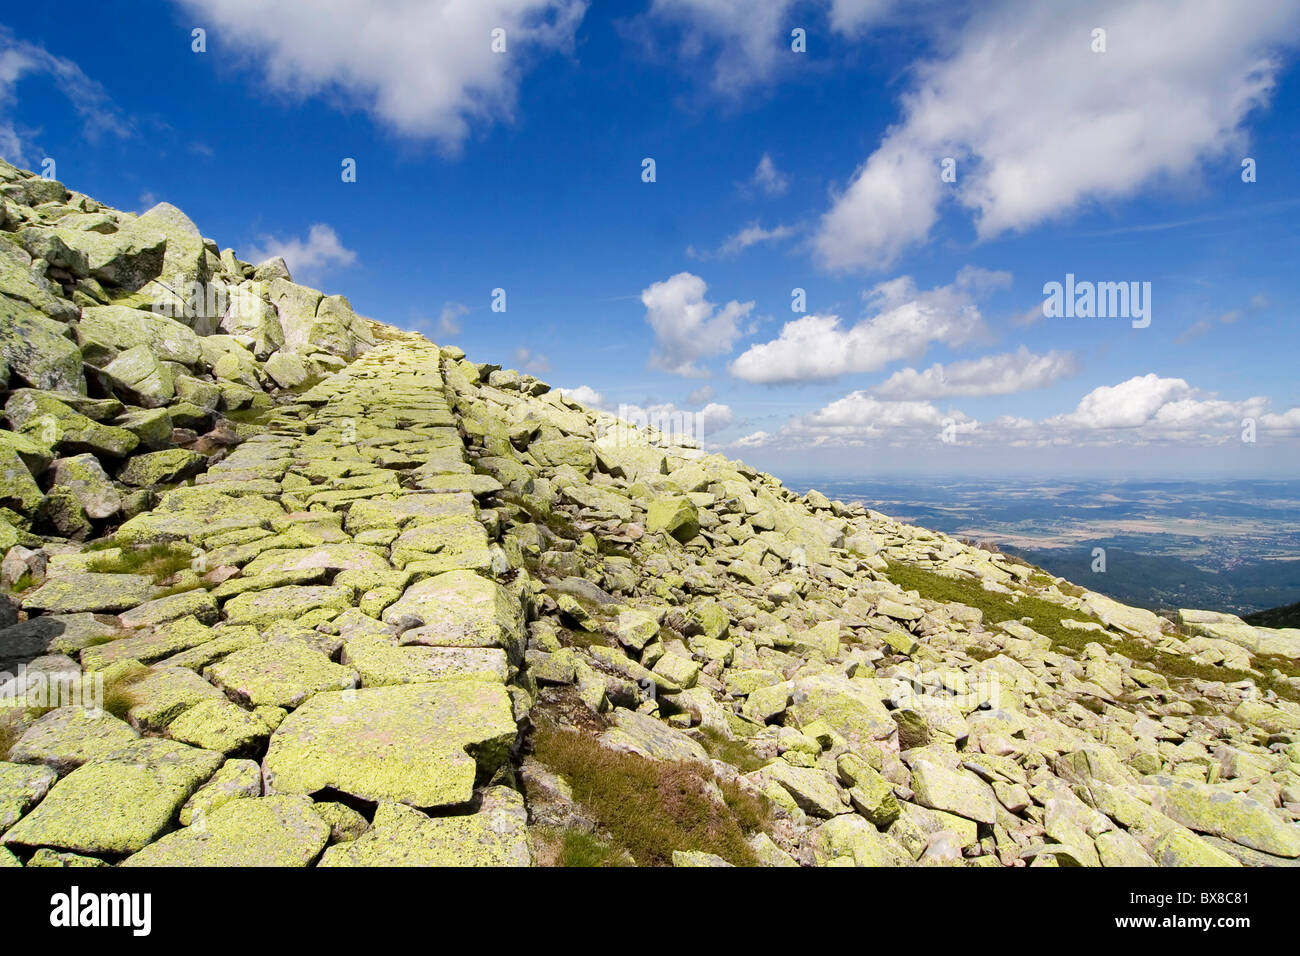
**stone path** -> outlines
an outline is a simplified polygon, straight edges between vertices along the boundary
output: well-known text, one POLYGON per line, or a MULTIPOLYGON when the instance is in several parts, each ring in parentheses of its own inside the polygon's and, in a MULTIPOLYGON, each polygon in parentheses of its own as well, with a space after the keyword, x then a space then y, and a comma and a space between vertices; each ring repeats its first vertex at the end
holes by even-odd
POLYGON ((26 599, 29 612, 121 612, 122 625, 80 650, 79 664, 129 701, 125 720, 68 707, 52 711, 27 730, 0 769, 0 855, 12 860, 39 848, 140 865, 230 864, 530 863, 523 804, 516 791, 494 784, 494 775, 508 774, 527 695, 509 682, 521 661, 524 617, 519 593, 493 576, 507 567, 480 520, 473 491, 500 486, 472 473, 445 391, 437 346, 405 342, 379 347, 269 416, 262 431, 188 486, 169 491, 155 510, 125 522, 117 541, 134 545, 182 541, 194 548, 194 572, 220 584, 153 599, 132 576, 79 572, 70 586, 56 573, 26 599), (379 805, 370 828, 355 806, 379 805))

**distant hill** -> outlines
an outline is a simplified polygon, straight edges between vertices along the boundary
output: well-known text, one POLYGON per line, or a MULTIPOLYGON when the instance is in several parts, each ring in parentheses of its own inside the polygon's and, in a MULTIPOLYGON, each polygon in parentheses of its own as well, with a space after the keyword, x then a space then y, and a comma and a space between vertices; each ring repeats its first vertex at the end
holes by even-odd
POLYGON ((1246 563, 1222 572, 1207 571, 1183 559, 1174 556, 1141 554, 1112 547, 1106 547, 1106 570, 1105 574, 1092 572, 1092 548, 1090 544, 1078 549, 1005 550, 1062 577, 1128 604, 1155 610, 1183 607, 1198 607, 1242 614, 1276 612, 1268 610, 1288 600, 1300 595, 1300 561, 1262 561, 1246 563))
POLYGON ((1295 603, 1247 615, 1243 618, 1246 622, 1255 626, 1278 628, 1300 628, 1300 602, 1295 603))

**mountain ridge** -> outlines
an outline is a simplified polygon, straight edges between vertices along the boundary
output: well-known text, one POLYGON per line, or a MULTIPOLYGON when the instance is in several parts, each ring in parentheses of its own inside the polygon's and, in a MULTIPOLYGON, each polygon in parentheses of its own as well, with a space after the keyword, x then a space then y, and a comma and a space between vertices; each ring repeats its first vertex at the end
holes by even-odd
POLYGON ((7 428, 0 431, 1 669, 12 674, 0 723, 0 864, 248 865, 547 864, 798 865, 1287 865, 1300 857, 1300 631, 1254 627, 1230 615, 1184 609, 1172 623, 1006 557, 813 491, 800 495, 769 474, 569 399, 538 379, 356 314, 346 299, 295 284, 283 259, 244 264, 166 204, 137 217, 0 164, 0 376, 7 428), (50 706, 50 695, 88 685, 100 706, 50 706))

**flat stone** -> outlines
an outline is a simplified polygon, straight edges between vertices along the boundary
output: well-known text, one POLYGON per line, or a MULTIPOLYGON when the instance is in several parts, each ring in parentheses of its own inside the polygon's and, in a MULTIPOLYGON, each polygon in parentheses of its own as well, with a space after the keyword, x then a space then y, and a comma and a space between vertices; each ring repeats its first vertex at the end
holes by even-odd
POLYGON ((226 754, 251 752, 262 746, 287 715, 283 708, 263 706, 248 711, 223 697, 219 699, 203 700, 178 716, 167 726, 167 736, 182 743, 226 754))
POLYGON ((203 624, 214 624, 219 618, 219 610, 215 598, 201 588, 148 601, 120 614, 119 621, 124 628, 136 628, 165 623, 185 617, 193 617, 203 624))
POLYGON ((203 815, 202 826, 192 826, 167 835, 127 859, 123 866, 276 867, 308 866, 328 842, 331 827, 314 811, 311 801, 304 796, 279 795, 232 800, 203 815))
POLYGON ((827 818, 851 812, 851 808, 844 801, 831 775, 823 770, 793 766, 781 760, 776 760, 748 776, 759 784, 774 784, 785 790, 798 806, 810 815, 827 818))
POLYGON ((158 739, 144 739, 131 742, 78 768, 56 784, 42 802, 5 834, 3 841, 9 845, 44 846, 90 854, 123 854, 141 850, 172 824, 183 802, 222 764, 221 755, 158 739))
POLYGON ((850 748, 860 753, 867 753, 876 746, 876 742, 890 738, 897 732, 897 727, 874 684, 831 673, 822 673, 796 680, 793 692, 793 704, 787 719, 792 716, 797 727, 822 718, 849 743, 850 748))
POLYGON ((228 600, 223 609, 227 623, 235 624, 252 624, 259 627, 264 627, 276 621, 298 619, 310 611, 322 609, 340 611, 351 606, 353 595, 351 588, 309 585, 305 586, 291 585, 267 590, 240 594, 228 600))
POLYGON ((1268 807, 1245 794, 1235 793, 1208 785, 1167 777, 1155 778, 1162 788, 1155 806, 1172 819, 1196 831, 1221 837, 1262 852, 1288 858, 1300 857, 1300 827, 1286 822, 1268 807))
POLYGON ((49 767, 0 762, 0 834, 5 833, 30 807, 42 800, 57 779, 57 774, 49 767))
POLYGON ((249 759, 228 759, 206 784, 201 787, 189 798, 180 811, 179 820, 182 826, 189 826, 197 821, 202 822, 206 815, 234 799, 261 797, 262 787, 260 767, 257 762, 249 759))
POLYGON ((127 712, 127 721, 140 731, 162 731, 175 718, 202 701, 212 699, 224 699, 219 690, 187 668, 150 668, 144 675, 130 684, 129 691, 132 703, 127 712))
POLYGON ((500 647, 511 651, 513 657, 521 655, 523 642, 522 611, 518 603, 498 584, 469 571, 451 571, 418 582, 408 588, 398 600, 385 609, 381 620, 390 624, 411 616, 421 622, 420 626, 404 632, 400 639, 402 643, 454 647, 500 647))
POLYGON ((158 625, 131 636, 87 647, 81 653, 81 664, 88 671, 101 670, 118 661, 133 660, 147 664, 203 644, 212 639, 213 631, 193 617, 185 617, 158 625))
POLYGON ((62 707, 54 710, 38 719, 11 748, 8 757, 11 762, 26 764, 42 764, 63 775, 93 759, 119 750, 137 739, 138 733, 125 722, 105 712, 94 712, 78 707, 62 707))
POLYGON ((365 636, 346 642, 341 659, 342 663, 355 669, 360 676, 362 686, 368 687, 447 680, 486 680, 504 684, 508 676, 508 663, 506 653, 498 648, 451 648, 414 645, 400 646, 392 639, 376 636, 365 636))
POLYGON ((133 574, 82 572, 68 572, 48 579, 34 591, 24 596, 23 605, 24 610, 48 613, 66 613, 89 612, 113 613, 127 610, 152 598, 159 591, 152 578, 133 574))
POLYGON ((380 803, 370 828, 356 840, 331 846, 323 856, 319 866, 530 866, 531 857, 526 828, 527 814, 520 794, 503 787, 493 787, 486 792, 480 810, 472 814, 431 818, 417 810, 395 803, 380 803))
POLYGON ((314 793, 329 787, 365 800, 399 802, 424 808, 462 803, 471 798, 476 771, 491 772, 505 761, 517 735, 510 698, 503 686, 483 681, 447 681, 320 693, 289 716, 273 736, 263 766, 268 792, 314 793))
POLYGON ((355 687, 359 677, 354 669, 333 663, 329 658, 299 641, 283 640, 263 643, 239 650, 206 668, 203 674, 237 701, 255 706, 296 707, 313 695, 325 691, 334 691, 355 687))
POLYGON ((972 773, 947 768, 921 759, 913 765, 911 786, 917 802, 923 806, 952 813, 982 823, 991 825, 997 820, 997 803, 991 787, 972 773))

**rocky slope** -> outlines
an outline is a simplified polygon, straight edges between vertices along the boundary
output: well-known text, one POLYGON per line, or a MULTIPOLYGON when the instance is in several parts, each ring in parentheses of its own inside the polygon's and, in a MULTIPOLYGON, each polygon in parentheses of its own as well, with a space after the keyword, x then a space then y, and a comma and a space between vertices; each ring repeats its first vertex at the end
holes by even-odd
POLYGON ((241 263, 168 205, 136 217, 0 164, 0 377, 7 427, 0 437, 0 771, 0 865, 748 864, 771 865, 1289 865, 1300 857, 1300 631, 1257 628, 1223 615, 1185 610, 1177 623, 1119 604, 1010 559, 821 495, 796 495, 771 476, 578 405, 539 381, 356 316, 346 301, 293 283, 283 262, 241 263))

